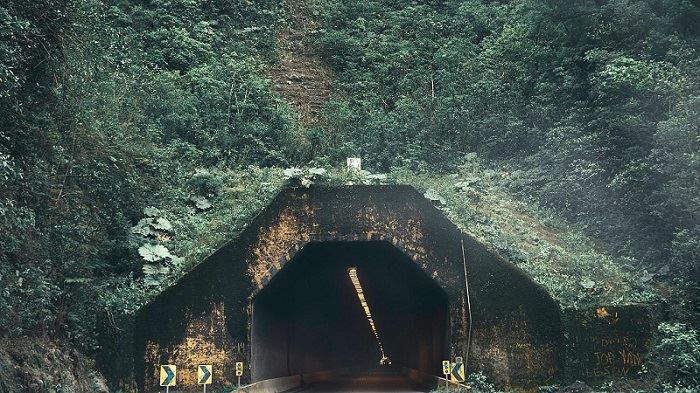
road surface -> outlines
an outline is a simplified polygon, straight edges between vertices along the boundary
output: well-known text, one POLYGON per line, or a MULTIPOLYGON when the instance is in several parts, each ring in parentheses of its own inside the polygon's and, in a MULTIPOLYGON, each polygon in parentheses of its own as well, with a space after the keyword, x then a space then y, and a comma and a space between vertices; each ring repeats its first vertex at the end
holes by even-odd
POLYGON ((397 371, 389 370, 378 369, 365 372, 358 372, 351 374, 337 377, 332 380, 322 382, 290 391, 287 393, 308 392, 356 392, 369 393, 390 392, 399 393, 426 392, 430 390, 420 386, 397 371))

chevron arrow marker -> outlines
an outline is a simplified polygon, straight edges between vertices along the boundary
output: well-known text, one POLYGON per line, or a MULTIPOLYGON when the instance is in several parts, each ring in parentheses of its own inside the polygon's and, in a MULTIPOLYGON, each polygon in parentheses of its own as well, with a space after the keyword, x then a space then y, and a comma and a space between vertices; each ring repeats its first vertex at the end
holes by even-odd
POLYGON ((199 383, 200 384, 208 384, 211 376, 211 373, 208 365, 200 365, 201 373, 201 377, 199 383))
POLYGON ((464 364, 462 363, 455 363, 453 366, 451 374, 452 374, 452 376, 456 381, 461 383, 466 381, 465 380, 464 369, 464 364))
POLYGON ((160 386, 164 386, 168 387, 171 386, 175 386, 176 382, 176 367, 172 365, 161 365, 161 373, 160 380, 161 378, 160 386))

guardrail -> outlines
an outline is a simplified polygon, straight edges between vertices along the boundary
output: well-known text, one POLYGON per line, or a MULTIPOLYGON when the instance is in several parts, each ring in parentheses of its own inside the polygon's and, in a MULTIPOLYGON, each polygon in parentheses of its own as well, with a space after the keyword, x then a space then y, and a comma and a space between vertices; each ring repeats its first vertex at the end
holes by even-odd
POLYGON ((232 391, 232 392, 249 393, 279 393, 302 387, 303 386, 302 377, 301 375, 290 376, 282 377, 260 381, 255 383, 243 386, 232 391))
POLYGON ((435 389, 441 389, 444 387, 448 390, 471 390, 471 387, 465 384, 461 384, 444 378, 423 372, 419 370, 407 368, 402 368, 409 378, 427 387, 435 389))
MULTIPOLYGON (((230 393, 281 393, 300 388, 319 382, 328 381, 340 376, 352 373, 355 369, 346 368, 342 369, 332 370, 275 378, 261 381, 246 385, 232 391, 230 393)), ((431 389, 441 389, 446 386, 448 390, 471 390, 470 386, 448 380, 444 378, 426 373, 419 370, 403 367, 396 369, 403 373, 409 378, 419 384, 431 389)))

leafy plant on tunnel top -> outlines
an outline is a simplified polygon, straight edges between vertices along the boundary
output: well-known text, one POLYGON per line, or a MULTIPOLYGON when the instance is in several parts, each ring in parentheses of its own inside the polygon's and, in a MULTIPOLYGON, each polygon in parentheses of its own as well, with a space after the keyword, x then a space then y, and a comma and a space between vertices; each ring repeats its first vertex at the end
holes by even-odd
POLYGON ((147 243, 138 248, 138 252, 146 262, 157 262, 172 256, 167 248, 163 245, 150 243, 147 243))

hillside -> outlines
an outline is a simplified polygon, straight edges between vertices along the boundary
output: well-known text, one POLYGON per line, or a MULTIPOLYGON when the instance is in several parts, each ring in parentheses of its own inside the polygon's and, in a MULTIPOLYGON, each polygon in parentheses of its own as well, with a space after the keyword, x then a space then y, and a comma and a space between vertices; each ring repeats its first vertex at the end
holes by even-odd
POLYGON ((59 343, 91 357, 99 351, 98 335, 105 323, 117 331, 141 306, 242 230, 282 187, 301 184, 298 174, 286 180, 285 169, 298 166, 317 185, 360 182, 410 184, 426 194, 455 224, 531 275, 566 307, 661 302, 670 325, 659 326, 659 356, 641 389, 696 387, 700 358, 692 343, 697 341, 700 264, 700 54, 700 7, 693 0, 562 1, 373 1, 316 0, 312 1, 68 0, 6 1, 0 5, 0 317, 0 339, 59 343), (365 170, 386 175, 348 175, 343 162, 349 156, 362 157, 365 170))

